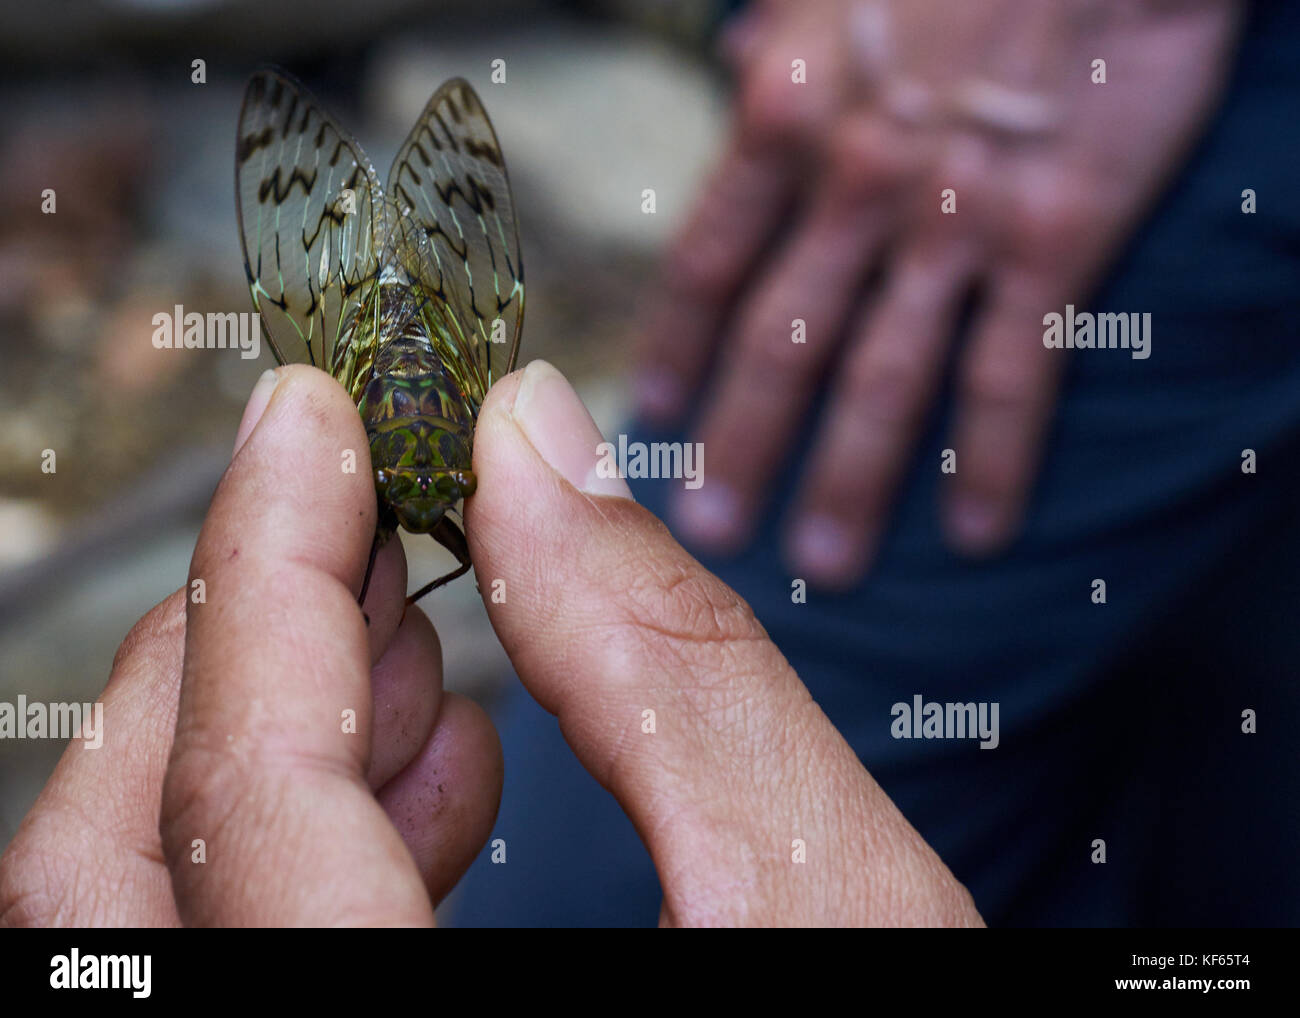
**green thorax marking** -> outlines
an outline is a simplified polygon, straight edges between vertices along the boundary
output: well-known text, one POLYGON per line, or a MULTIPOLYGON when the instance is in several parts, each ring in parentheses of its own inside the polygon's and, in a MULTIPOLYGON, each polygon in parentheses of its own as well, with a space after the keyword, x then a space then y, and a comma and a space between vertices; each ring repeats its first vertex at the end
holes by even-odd
POLYGON ((371 376, 360 394, 358 406, 370 440, 372 464, 375 469, 415 468, 421 474, 470 469, 474 420, 473 408, 438 354, 428 332, 437 325, 428 315, 408 313, 413 291, 401 284, 380 284, 376 298, 381 321, 391 333, 395 320, 403 322, 397 335, 377 345, 371 376))

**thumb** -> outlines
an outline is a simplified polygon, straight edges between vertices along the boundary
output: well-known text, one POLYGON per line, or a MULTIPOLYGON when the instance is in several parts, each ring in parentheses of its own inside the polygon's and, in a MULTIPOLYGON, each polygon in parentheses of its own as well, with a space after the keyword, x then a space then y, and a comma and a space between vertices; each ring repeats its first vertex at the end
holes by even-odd
POLYGON ((584 766, 617 798, 648 847, 663 883, 665 922, 725 924, 978 923, 968 895, 870 777, 739 596, 692 558, 651 513, 635 504, 623 480, 599 476, 599 432, 571 387, 551 365, 537 361, 493 387, 479 417, 473 459, 480 486, 466 508, 471 553, 494 627, 528 691, 558 719, 565 738, 584 766))

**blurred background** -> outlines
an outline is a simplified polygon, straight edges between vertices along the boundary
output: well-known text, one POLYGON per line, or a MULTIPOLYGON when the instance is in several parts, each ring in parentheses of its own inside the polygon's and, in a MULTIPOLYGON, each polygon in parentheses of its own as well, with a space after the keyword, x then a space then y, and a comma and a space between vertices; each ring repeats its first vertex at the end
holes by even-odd
MULTIPOLYGON (((6 4, 0 50, 0 175, 9 196, 0 234, 0 701, 93 701, 104 686, 117 645, 141 614, 183 584, 206 505, 227 462, 244 401, 272 355, 244 361, 235 350, 159 351, 151 345, 152 317, 181 303, 187 311, 251 311, 236 223, 233 174, 236 122, 245 79, 260 63, 278 63, 302 79, 363 145, 382 176, 429 95, 447 77, 464 75, 481 93, 503 145, 519 212, 529 297, 521 359, 548 358, 571 377, 607 434, 625 417, 628 342, 638 295, 651 276, 656 251, 677 222, 722 134, 725 82, 710 65, 707 43, 726 5, 667 0, 486 0, 263 3, 225 0, 105 0, 52 7, 6 4), (641 213, 641 191, 656 188, 657 214, 641 213), (491 61, 506 60, 507 83, 491 83, 491 61), (41 193, 56 191, 56 214, 41 213, 41 193), (44 449, 56 450, 56 473, 41 472, 44 449), (206 84, 190 80, 195 59, 206 61, 206 84)), ((488 703, 509 672, 472 582, 440 590, 431 611, 442 633, 447 683, 488 703)), ((65 748, 60 740, 0 740, 0 850, 7 844, 65 748)), ((404 535, 413 584, 446 572, 450 558, 431 539, 404 535)))

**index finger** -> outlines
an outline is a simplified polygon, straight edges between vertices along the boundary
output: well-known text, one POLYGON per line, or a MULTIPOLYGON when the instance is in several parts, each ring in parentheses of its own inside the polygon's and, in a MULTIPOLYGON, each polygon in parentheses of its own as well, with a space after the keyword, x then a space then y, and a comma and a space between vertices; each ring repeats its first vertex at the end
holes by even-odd
POLYGON ((342 388, 320 371, 295 367, 284 372, 259 423, 221 481, 197 544, 191 570, 184 673, 175 738, 163 792, 161 834, 180 914, 185 923, 237 925, 329 924, 367 922, 427 923, 433 918, 420 876, 399 835, 371 793, 364 776, 370 751, 370 635, 356 599, 375 527, 375 505, 364 431, 355 408, 342 388), (285 874, 310 875, 310 879, 285 880, 285 874), (341 825, 353 836, 338 838, 341 825))
POLYGON ((670 421, 684 411, 688 394, 700 383, 728 310, 744 279, 790 201, 796 176, 789 164, 770 151, 746 151, 737 139, 723 156, 695 204, 688 221, 668 252, 659 288, 649 299, 645 323, 638 337, 635 395, 640 413, 657 420, 670 421))
POLYGON ((654 296, 639 342, 636 396, 640 413, 665 422, 683 413, 689 392, 699 384, 731 307, 793 200, 811 158, 823 143, 840 103, 836 35, 806 18, 751 40, 752 57, 747 59, 739 89, 732 138, 668 253, 660 290, 654 296), (813 77, 802 81, 792 71, 792 56, 814 69, 813 77))
POLYGON ((961 390, 952 443, 960 459, 945 508, 946 526, 953 542, 968 555, 992 554, 1011 540, 1019 523, 1038 464, 1064 361, 1061 351, 1045 348, 1042 339, 1043 312, 1054 307, 1055 286, 1020 285, 1004 279, 995 281, 990 306, 982 313, 961 366, 961 390))

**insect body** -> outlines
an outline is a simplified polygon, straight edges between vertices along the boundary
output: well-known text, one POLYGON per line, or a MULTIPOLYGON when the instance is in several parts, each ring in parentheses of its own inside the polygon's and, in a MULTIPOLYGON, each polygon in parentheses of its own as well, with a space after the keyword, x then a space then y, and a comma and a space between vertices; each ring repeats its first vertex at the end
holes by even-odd
POLYGON ((303 361, 328 369, 356 401, 366 428, 381 518, 370 558, 399 525, 414 533, 429 533, 457 556, 460 568, 420 589, 410 602, 471 568, 466 540, 453 514, 477 484, 471 466, 475 419, 490 384, 516 364, 523 313, 523 277, 512 197, 495 134, 472 87, 456 78, 437 89, 393 163, 386 194, 360 146, 327 115, 300 84, 280 70, 264 70, 250 78, 241 112, 236 157, 237 197, 247 276, 266 336, 278 362, 303 361))

